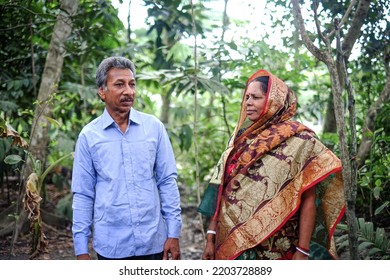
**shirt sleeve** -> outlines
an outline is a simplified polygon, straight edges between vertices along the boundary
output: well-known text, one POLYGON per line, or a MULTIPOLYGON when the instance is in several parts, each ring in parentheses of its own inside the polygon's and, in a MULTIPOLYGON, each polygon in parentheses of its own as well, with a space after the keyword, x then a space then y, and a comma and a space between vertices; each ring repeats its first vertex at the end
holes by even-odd
POLYGON ((159 190, 162 208, 162 214, 166 222, 168 233, 168 238, 179 238, 182 225, 180 201, 180 197, 177 182, 177 171, 175 159, 170 140, 163 124, 160 122, 159 132, 159 140, 157 148, 156 162, 155 166, 156 174, 157 186, 159 190))
POLYGON ((95 196, 96 173, 95 173, 91 155, 88 146, 87 138, 85 134, 80 134, 79 138, 76 145, 74 162, 73 165, 72 184, 73 200, 73 223, 72 230, 74 243, 75 255, 86 254, 88 253, 88 244, 91 233, 94 200, 95 196))

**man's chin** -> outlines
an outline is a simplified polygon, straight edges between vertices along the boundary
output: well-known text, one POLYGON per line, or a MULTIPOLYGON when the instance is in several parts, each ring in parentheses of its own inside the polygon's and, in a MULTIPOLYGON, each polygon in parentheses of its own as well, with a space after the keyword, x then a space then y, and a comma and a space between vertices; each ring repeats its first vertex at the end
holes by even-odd
POLYGON ((133 106, 121 106, 117 108, 117 112, 122 113, 129 113, 132 107, 133 106))

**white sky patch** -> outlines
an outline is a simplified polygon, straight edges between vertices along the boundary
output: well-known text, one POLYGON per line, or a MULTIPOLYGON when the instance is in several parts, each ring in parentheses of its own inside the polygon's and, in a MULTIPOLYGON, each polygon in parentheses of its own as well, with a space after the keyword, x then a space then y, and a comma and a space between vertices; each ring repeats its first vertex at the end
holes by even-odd
MULTIPOLYGON (((146 25, 145 20, 147 16, 147 9, 144 5, 144 1, 140 0, 131 0, 131 10, 133 11, 131 14, 130 21, 130 25, 132 29, 135 29, 146 28, 146 25)), ((117 0, 112 0, 112 5, 118 9, 118 16, 124 24, 125 27, 127 27, 128 9, 130 0, 122 0, 122 4, 117 0)))
MULTIPOLYGON (((266 4, 266 0, 259 0, 255 1, 251 0, 228 0, 227 12, 229 17, 233 19, 248 21, 245 28, 246 32, 255 31, 256 26, 260 26, 263 19, 264 9, 266 4)), ((133 29, 144 28, 146 27, 145 20, 147 16, 147 9, 144 5, 144 1, 140 0, 131 0, 131 10, 133 11, 130 18, 130 24, 133 29)), ((127 25, 128 9, 130 0, 123 0, 122 4, 117 0, 112 0, 112 5, 118 9, 118 15, 126 27, 127 25)), ((215 1, 205 1, 203 4, 208 7, 222 12, 224 8, 224 0, 217 0, 215 1)))

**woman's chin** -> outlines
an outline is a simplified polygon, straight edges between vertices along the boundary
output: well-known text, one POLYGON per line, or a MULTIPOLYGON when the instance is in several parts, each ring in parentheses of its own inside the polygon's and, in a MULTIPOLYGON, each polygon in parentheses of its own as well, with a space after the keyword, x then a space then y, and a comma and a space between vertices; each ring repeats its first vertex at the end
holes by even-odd
POLYGON ((258 118, 258 116, 248 115, 247 114, 247 119, 250 121, 255 122, 258 118))

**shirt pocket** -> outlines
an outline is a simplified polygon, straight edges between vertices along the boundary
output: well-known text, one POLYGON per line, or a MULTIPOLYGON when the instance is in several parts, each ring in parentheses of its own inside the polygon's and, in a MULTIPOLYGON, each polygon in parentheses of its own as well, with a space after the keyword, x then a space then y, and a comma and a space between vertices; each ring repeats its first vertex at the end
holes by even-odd
POLYGON ((107 181, 115 180, 119 178, 123 177, 123 162, 121 144, 120 142, 106 142, 104 143, 100 143, 94 147, 92 155, 92 159, 94 164, 97 175, 97 180, 100 181, 102 180, 107 181))
POLYGON ((156 145, 152 142, 132 142, 134 143, 129 143, 130 147, 132 164, 133 168, 134 176, 134 182, 138 182, 152 179, 154 176, 154 169, 156 157, 156 145))

